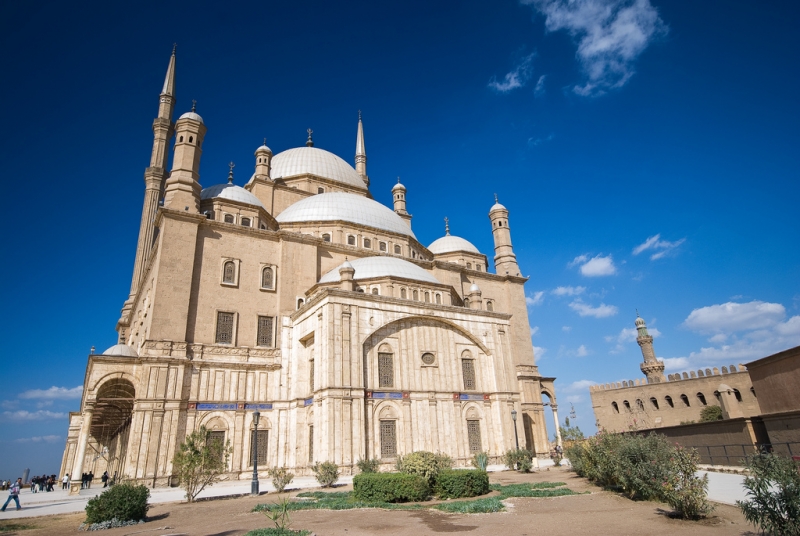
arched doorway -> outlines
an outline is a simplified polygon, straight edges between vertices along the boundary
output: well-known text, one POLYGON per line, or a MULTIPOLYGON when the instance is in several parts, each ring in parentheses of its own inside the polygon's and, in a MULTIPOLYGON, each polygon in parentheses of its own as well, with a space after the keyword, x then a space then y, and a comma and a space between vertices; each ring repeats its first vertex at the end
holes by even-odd
POLYGON ((102 469, 108 471, 110 477, 123 475, 130 431, 132 412, 135 396, 135 389, 131 382, 122 378, 115 378, 105 382, 97 389, 95 409, 92 418, 90 430, 90 435, 97 443, 91 447, 96 450, 94 461, 105 460, 105 468, 98 466, 98 471, 102 469))

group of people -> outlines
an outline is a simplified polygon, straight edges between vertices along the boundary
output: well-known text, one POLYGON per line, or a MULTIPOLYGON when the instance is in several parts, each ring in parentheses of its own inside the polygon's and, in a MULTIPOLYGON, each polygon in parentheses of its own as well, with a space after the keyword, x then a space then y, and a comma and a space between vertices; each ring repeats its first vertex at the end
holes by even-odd
POLYGON ((31 478, 30 482, 31 492, 34 493, 45 491, 48 492, 54 491, 54 486, 57 481, 57 475, 43 475, 41 476, 35 476, 31 478))

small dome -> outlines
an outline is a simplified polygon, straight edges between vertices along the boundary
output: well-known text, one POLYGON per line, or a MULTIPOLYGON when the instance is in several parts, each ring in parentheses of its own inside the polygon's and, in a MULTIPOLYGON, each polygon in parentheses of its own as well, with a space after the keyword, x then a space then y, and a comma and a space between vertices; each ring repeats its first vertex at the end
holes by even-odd
POLYGON ((642 318, 637 316, 636 320, 635 321, 635 326, 638 328, 645 327, 645 322, 642 318))
POLYGON ((406 191, 406 187, 398 181, 398 183, 393 187, 391 191, 393 192, 397 190, 401 190, 406 191))
POLYGON ((136 350, 130 346, 123 344, 117 344, 104 351, 101 355, 110 356, 138 357, 136 350))
POLYGON ((251 193, 243 188, 230 183, 216 185, 206 188, 201 191, 201 200, 217 198, 226 199, 256 206, 261 208, 266 209, 259 199, 251 193))
POLYGON ((493 212, 500 210, 507 211, 506 207, 501 204, 497 201, 491 208, 489 212, 490 214, 493 212))
POLYGON ((449 235, 447 235, 436 240, 427 247, 435 255, 459 251, 463 251, 476 254, 480 254, 479 250, 470 242, 460 237, 449 235))
POLYGON ((180 116, 179 120, 186 119, 190 119, 203 123, 203 120, 201 116, 195 112, 187 112, 180 116))
POLYGON ((355 169, 339 157, 332 153, 315 147, 298 147, 281 152, 273 157, 272 162, 271 176, 275 179, 310 174, 336 181, 354 187, 365 190, 367 189, 365 182, 355 169))
POLYGON ((434 276, 422 268, 408 261, 394 257, 374 256, 354 259, 351 263, 346 262, 320 277, 319 283, 325 283, 340 282, 339 270, 347 263, 355 270, 354 279, 359 280, 390 276, 436 284, 441 284, 434 276))
POLYGON ((480 288, 479 287, 476 283, 473 283, 470 288, 470 293, 477 293, 481 292, 480 288))
POLYGON ((344 269, 354 269, 352 265, 349 261, 346 260, 345 262, 340 265, 339 270, 340 271, 344 269))
POLYGON ((267 146, 266 145, 262 145, 256 150, 255 154, 258 154, 259 152, 263 152, 265 151, 269 153, 269 154, 273 154, 272 153, 271 149, 267 146))

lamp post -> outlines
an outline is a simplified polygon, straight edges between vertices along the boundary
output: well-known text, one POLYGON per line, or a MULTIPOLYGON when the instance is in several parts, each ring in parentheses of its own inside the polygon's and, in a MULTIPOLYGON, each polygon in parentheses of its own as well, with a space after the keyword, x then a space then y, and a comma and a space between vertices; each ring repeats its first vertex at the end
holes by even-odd
POLYGON ((253 443, 253 473, 251 485, 251 496, 259 496, 259 486, 257 462, 258 458, 258 427, 260 415, 260 411, 256 410, 253 413, 254 432, 252 441, 253 443))
POLYGON ((513 408, 511 412, 512 419, 514 423, 515 441, 516 445, 516 449, 519 450, 519 446, 518 435, 516 424, 517 418, 517 411, 513 408))

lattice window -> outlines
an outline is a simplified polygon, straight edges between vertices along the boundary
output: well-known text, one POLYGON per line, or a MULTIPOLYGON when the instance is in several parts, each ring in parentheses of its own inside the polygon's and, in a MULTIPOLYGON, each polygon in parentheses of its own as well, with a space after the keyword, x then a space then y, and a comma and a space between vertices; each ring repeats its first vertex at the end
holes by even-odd
POLYGON ((309 463, 313 463, 314 459, 314 427, 312 424, 309 428, 309 463))
POLYGON ((315 362, 312 358, 309 362, 309 381, 310 389, 311 393, 313 393, 315 384, 314 385, 315 367, 315 362))
POLYGON ((268 442, 269 430, 258 430, 256 435, 256 430, 251 430, 251 440, 249 462, 250 467, 253 463, 254 447, 257 441, 257 461, 259 466, 264 466, 267 464, 268 442))
POLYGON ((379 250, 383 252, 386 252, 387 250, 387 246, 386 242, 379 242, 379 250))
POLYGON ((225 214, 224 217, 224 222, 227 223, 234 223, 234 216, 230 214, 225 214))
POLYGON ((374 295, 379 295, 379 290, 376 286, 375 288, 372 288, 371 293, 374 295))
POLYGON ((324 242, 331 242, 331 235, 327 233, 326 233, 322 235, 322 238, 324 242))
POLYGON ((462 359, 462 371, 464 386, 464 390, 476 390, 476 383, 474 363, 474 359, 462 359))
POLYGON ((233 339, 234 315, 235 314, 226 312, 218 312, 217 316, 216 343, 227 344, 233 344, 233 339))
POLYGON ((218 456, 219 460, 224 460, 225 442, 225 431, 208 431, 206 437, 206 444, 209 445, 213 455, 218 456))
POLYGON ((363 247, 369 249, 371 249, 371 240, 367 238, 366 237, 363 241, 363 247))
POLYGON ((261 286, 266 289, 274 289, 274 271, 272 267, 264 267, 262 271, 261 286))
POLYGON ((223 266, 223 283, 235 283, 235 263, 232 261, 226 261, 223 266))
POLYGON ((401 247, 400 245, 395 245, 394 248, 394 253, 399 255, 402 252, 401 247))
POLYGON ((393 387, 393 355, 390 353, 378 353, 378 360, 379 388, 389 388, 393 387))
POLYGON ((266 316, 258 316, 257 346, 273 347, 273 334, 274 318, 266 316))
POLYGON ((356 237, 352 235, 349 235, 347 238, 347 244, 350 245, 355 245, 356 243, 356 237))
POLYGON ((242 226, 250 227, 251 225, 251 219, 246 217, 242 217, 244 218, 241 218, 240 222, 242 226))
POLYGON ((481 442, 480 421, 478 420, 468 420, 467 424, 469 451, 473 453, 477 452, 481 452, 482 448, 481 442))
POLYGON ((397 453, 396 425, 396 421, 392 420, 382 420, 380 423, 380 440, 381 458, 383 459, 396 457, 397 453))
POLYGON ((464 391, 470 391, 475 389, 475 359, 461 359, 461 373, 464 377, 464 391))

